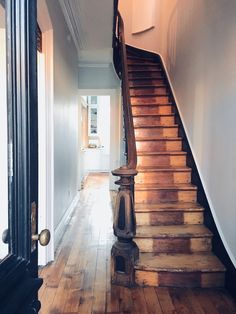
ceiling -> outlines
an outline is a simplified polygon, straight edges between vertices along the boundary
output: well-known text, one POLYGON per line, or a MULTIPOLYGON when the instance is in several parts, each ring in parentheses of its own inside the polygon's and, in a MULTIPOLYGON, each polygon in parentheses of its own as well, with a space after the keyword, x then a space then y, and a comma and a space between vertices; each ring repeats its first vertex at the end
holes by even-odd
POLYGON ((78 49, 79 61, 85 63, 110 63, 112 55, 112 36, 113 14, 113 0, 59 0, 67 23, 75 42, 77 49, 78 49))

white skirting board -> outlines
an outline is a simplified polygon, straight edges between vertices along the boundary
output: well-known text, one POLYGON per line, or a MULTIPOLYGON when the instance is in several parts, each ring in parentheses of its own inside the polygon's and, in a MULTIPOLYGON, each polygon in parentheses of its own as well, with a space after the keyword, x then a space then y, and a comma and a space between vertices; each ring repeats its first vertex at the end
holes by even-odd
POLYGON ((54 234, 54 248, 56 249, 58 246, 66 230, 66 227, 71 218, 71 216, 74 210, 76 205, 80 198, 80 192, 79 190, 68 208, 65 213, 60 222, 56 228, 54 234))

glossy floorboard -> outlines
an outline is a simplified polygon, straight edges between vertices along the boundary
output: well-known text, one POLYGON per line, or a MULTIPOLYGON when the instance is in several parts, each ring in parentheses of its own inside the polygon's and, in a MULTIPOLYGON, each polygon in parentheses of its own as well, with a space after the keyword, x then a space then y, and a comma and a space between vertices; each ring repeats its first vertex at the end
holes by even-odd
POLYGON ((236 304, 225 290, 160 288, 153 287, 129 289, 110 285, 110 251, 114 239, 112 231, 112 211, 109 189, 109 179, 108 174, 92 174, 88 177, 79 202, 72 216, 60 245, 57 249, 55 262, 39 270, 45 282, 39 292, 39 297, 42 303, 40 314, 111 313, 166 313, 227 314, 236 313, 236 304))

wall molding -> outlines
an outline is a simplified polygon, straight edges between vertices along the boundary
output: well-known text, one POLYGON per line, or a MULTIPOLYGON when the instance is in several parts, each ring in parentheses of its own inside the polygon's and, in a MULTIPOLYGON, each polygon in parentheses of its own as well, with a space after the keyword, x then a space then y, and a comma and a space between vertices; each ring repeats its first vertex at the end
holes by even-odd
POLYGON ((54 244, 56 250, 59 245, 61 240, 66 230, 66 228, 69 222, 77 204, 80 198, 80 192, 78 191, 71 203, 70 205, 65 212, 60 222, 56 228, 55 227, 54 236, 54 244))

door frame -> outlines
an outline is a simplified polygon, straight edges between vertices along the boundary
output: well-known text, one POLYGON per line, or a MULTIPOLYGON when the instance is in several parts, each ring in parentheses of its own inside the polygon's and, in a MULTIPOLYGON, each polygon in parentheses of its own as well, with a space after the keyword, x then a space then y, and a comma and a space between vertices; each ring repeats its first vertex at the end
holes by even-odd
MULTIPOLYGON (((37 133, 38 129, 37 120, 37 40, 36 36, 37 18, 36 0, 5 0, 7 39, 7 96, 8 118, 8 176, 9 198, 9 221, 8 225, 9 253, 0 263, 0 314, 19 313, 37 313, 40 307, 37 295, 38 290, 42 284, 42 279, 38 279, 37 264, 37 242, 32 241, 32 233, 31 214, 33 208, 37 208, 38 200, 38 146, 37 133)), ((33 232, 38 233, 36 224, 33 232)), ((35 218, 37 221, 37 209, 35 218)))
MULTIPOLYGON (((121 145, 120 145, 122 137, 123 123, 121 103, 120 94, 120 89, 78 89, 78 96, 89 96, 93 95, 102 96, 110 96, 110 154, 110 170, 116 169, 116 168, 120 167, 121 157, 121 145)), ((117 186, 114 183, 116 179, 110 172, 109 181, 109 186, 110 190, 117 190, 117 186)), ((82 164, 81 161, 80 159, 80 164, 82 164)))

